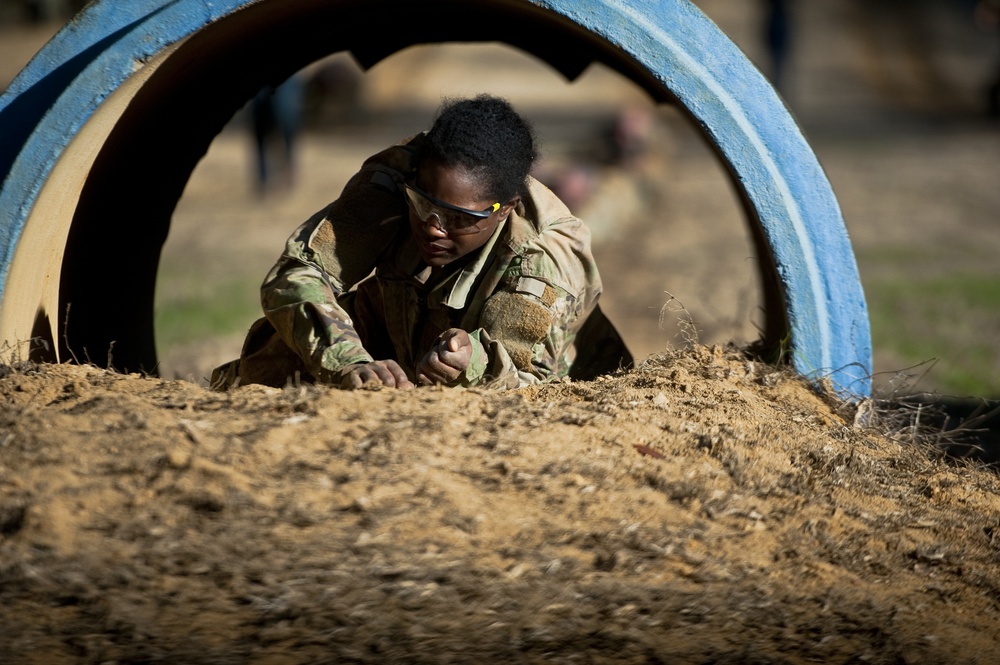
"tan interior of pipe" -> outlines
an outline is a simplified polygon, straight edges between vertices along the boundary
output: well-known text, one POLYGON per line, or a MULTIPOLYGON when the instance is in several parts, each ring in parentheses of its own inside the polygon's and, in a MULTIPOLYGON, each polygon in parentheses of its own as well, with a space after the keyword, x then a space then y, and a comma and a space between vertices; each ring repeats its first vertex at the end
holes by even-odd
MULTIPOLYGON (((28 357, 28 341, 39 333, 37 321, 48 327, 43 336, 54 341, 58 327, 59 283, 66 242, 79 199, 90 170, 102 147, 131 101, 149 78, 184 41, 169 46, 141 66, 101 104, 66 147, 43 186, 25 223, 12 260, 0 306, 0 362, 8 363, 28 357)), ((57 343, 50 352, 59 360, 57 343)))

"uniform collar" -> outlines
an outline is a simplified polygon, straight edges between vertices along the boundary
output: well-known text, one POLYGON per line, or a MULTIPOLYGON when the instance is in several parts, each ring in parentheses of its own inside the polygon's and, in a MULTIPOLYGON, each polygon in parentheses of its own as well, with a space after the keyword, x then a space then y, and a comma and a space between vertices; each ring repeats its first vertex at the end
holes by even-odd
MULTIPOLYGON (((467 304, 480 275, 490 262, 496 245, 503 234, 508 224, 506 220, 498 225, 484 246, 478 249, 474 260, 448 276, 433 287, 428 296, 428 304, 432 306, 443 305, 456 310, 463 309, 467 304)), ((403 250, 401 258, 401 267, 417 281, 425 284, 430 277, 431 271, 421 260, 412 237, 403 250)))
MULTIPOLYGON (((479 276, 487 266, 492 257, 494 248, 507 226, 507 219, 499 223, 487 242, 478 250, 478 254, 473 262, 465 266, 459 271, 444 281, 439 287, 443 296, 441 300, 442 304, 456 310, 464 308, 468 302, 479 276)), ((431 299, 436 298, 436 293, 431 293, 431 299)))

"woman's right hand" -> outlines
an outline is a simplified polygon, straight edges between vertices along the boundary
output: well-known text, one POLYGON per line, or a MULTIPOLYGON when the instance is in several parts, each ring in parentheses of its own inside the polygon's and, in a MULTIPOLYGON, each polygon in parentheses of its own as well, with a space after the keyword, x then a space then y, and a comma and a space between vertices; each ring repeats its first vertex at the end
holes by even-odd
POLYGON ((424 357, 416 370, 419 382, 428 385, 449 383, 459 378, 468 367, 471 361, 473 349, 469 334, 463 329, 453 328, 446 331, 439 336, 437 344, 424 357))
POLYGON ((396 361, 392 360, 380 360, 366 363, 359 363, 347 366, 340 372, 341 382, 341 388, 348 389, 356 389, 380 385, 388 387, 403 389, 412 389, 414 385, 396 361))

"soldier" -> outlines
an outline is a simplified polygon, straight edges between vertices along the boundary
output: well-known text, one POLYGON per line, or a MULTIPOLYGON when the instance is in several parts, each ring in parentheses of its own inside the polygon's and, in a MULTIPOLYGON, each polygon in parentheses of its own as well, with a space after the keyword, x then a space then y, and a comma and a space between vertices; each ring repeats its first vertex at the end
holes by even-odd
POLYGON ((505 99, 484 95, 445 103, 431 129, 371 156, 348 182, 339 198, 297 228, 260 289, 264 316, 251 326, 239 358, 214 370, 211 384, 220 390, 251 382, 281 387, 292 381, 314 381, 350 388, 373 386, 410 388, 417 384, 513 388, 565 377, 588 378, 632 364, 632 359, 618 334, 596 305, 603 286, 591 252, 589 231, 550 190, 529 175, 537 156, 533 129, 505 99))

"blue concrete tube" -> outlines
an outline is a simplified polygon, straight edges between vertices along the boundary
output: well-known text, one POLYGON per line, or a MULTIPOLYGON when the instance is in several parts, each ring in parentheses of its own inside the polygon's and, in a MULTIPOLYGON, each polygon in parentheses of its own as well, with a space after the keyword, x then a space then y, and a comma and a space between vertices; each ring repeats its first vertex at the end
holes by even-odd
POLYGON ((867 309, 850 241, 833 190, 803 134, 770 84, 716 25, 687 0, 172 0, 95 0, 76 16, 38 53, 0 97, 0 174, 0 343, 7 357, 76 358, 135 372, 156 367, 152 312, 157 265, 172 213, 195 166, 223 126, 254 92, 333 52, 348 51, 366 68, 409 45, 478 39, 503 42, 537 56, 572 80, 592 62, 603 62, 646 90, 654 100, 677 103, 716 151, 737 187, 758 252, 766 315, 762 341, 770 350, 787 354, 796 370, 816 383, 827 380, 844 397, 857 400, 871 395, 871 343, 867 309), (483 35, 482 25, 518 27, 483 35), (108 359, 92 351, 111 348, 108 359))

